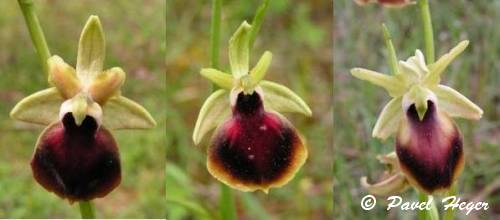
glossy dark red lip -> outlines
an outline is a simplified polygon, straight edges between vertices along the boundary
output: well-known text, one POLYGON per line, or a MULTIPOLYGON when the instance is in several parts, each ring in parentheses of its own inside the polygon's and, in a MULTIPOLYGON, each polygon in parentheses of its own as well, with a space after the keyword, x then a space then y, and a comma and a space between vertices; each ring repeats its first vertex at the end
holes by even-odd
POLYGON ((291 178, 304 162, 307 156, 307 151, 295 129, 286 119, 274 113, 265 112, 260 94, 255 93, 248 95, 239 93, 233 111, 233 117, 221 125, 215 133, 208 151, 208 169, 214 176, 227 184, 245 191, 252 191, 258 189, 266 190, 273 186, 283 185, 291 178))
POLYGON ((420 121, 414 104, 406 112, 407 123, 404 123, 396 142, 396 151, 403 171, 410 181, 417 185, 421 189, 430 194, 441 190, 450 188, 454 181, 458 176, 463 168, 463 159, 462 138, 458 129, 448 116, 439 112, 437 106, 432 102, 428 100, 428 109, 422 121, 420 121))
POLYGON ((40 137, 37 144, 31 163, 33 174, 38 183, 46 189, 71 202, 78 201, 85 201, 104 196, 118 186, 121 180, 121 169, 118 149, 115 140, 109 131, 103 127, 99 127, 93 118, 89 116, 86 117, 81 125, 77 126, 71 113, 67 113, 60 122, 55 123, 46 128, 40 137))

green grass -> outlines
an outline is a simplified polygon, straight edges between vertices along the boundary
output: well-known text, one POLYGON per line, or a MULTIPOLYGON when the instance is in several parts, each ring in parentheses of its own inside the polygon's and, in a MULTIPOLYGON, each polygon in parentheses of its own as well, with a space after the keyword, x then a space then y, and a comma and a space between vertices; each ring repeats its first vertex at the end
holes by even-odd
MULTIPOLYGON (((419 14, 415 7, 408 7, 400 10, 386 9, 376 6, 359 7, 351 1, 336 1, 334 11, 335 16, 334 33, 334 95, 334 112, 335 116, 334 129, 335 136, 334 179, 334 217, 341 219, 358 219, 362 218, 381 219, 411 219, 417 212, 386 211, 384 203, 380 201, 375 209, 369 212, 362 210, 359 205, 361 198, 368 193, 360 187, 359 180, 363 175, 375 180, 385 168, 374 158, 378 154, 388 153, 394 149, 394 140, 381 141, 371 137, 372 129, 383 106, 389 99, 385 91, 351 76, 349 70, 354 67, 363 67, 381 72, 390 73, 381 27, 382 22, 386 23, 391 32, 399 59, 405 59, 413 54, 416 48, 424 48, 419 14)), ((430 1, 435 37, 436 57, 440 56, 464 39, 469 39, 471 43, 464 53, 456 59, 443 75, 443 83, 455 88, 479 105, 486 113, 478 123, 461 119, 455 119, 464 135, 464 147, 466 159, 465 169, 458 183, 459 196, 465 199, 477 198, 490 203, 490 210, 473 213, 467 217, 464 213, 458 213, 456 218, 463 219, 468 218, 472 215, 487 219, 498 215, 500 199, 498 192, 498 178, 500 171, 498 167, 500 152, 498 140, 500 131, 498 86, 500 82, 499 71, 500 41, 500 32, 496 23, 500 18, 500 4, 496 1, 462 1, 451 3, 439 1, 430 1), (496 187, 493 191, 488 193, 482 190, 489 187, 496 187)), ((402 196, 416 202, 418 196, 411 189, 402 196)))
MULTIPOLYGON (((88 16, 95 14, 99 16, 103 24, 107 43, 107 55, 104 68, 120 66, 127 72, 127 79, 121 93, 144 105, 158 122, 158 127, 145 131, 134 131, 128 130, 113 132, 119 145, 122 164, 122 184, 105 198, 95 200, 95 208, 99 218, 161 218, 165 216, 164 181, 165 147, 165 100, 163 95, 165 91, 164 57, 165 51, 165 2, 160 0, 140 1, 60 1, 35 1, 38 16, 45 33, 51 52, 60 56, 70 64, 75 65, 79 34, 88 16)), ((32 176, 29 164, 36 139, 43 127, 20 123, 9 118, 8 113, 16 103, 25 96, 47 87, 47 82, 33 47, 20 10, 16 1, 1 1, 2 14, 0 16, 0 40, 2 47, 0 51, 0 125, 0 218, 79 218, 78 204, 71 204, 46 191, 36 183, 32 176)))
MULTIPOLYGON (((273 59, 267 79, 287 85, 305 99, 313 110, 313 118, 306 118, 300 115, 288 114, 288 117, 307 139, 309 158, 297 176, 287 185, 278 189, 271 189, 268 195, 260 192, 250 193, 234 191, 238 217, 245 219, 329 219, 332 214, 331 186, 332 132, 332 101, 331 97, 332 85, 332 43, 330 30, 332 24, 331 3, 327 1, 306 3, 297 1, 272 0, 251 54, 251 67, 266 49, 273 53, 273 59)), ((209 66, 210 1, 203 2, 190 0, 170 3, 167 7, 167 50, 166 54, 167 70, 167 118, 169 126, 167 130, 167 216, 171 219, 203 219, 218 218, 219 182, 209 174, 206 168, 206 142, 196 147, 190 140, 199 109, 210 92, 210 83, 199 74, 200 68, 209 66)), ((244 19, 250 22, 261 1, 225 1, 222 7, 221 38, 221 67, 225 69, 229 68, 227 56, 227 43, 230 36, 244 19)))

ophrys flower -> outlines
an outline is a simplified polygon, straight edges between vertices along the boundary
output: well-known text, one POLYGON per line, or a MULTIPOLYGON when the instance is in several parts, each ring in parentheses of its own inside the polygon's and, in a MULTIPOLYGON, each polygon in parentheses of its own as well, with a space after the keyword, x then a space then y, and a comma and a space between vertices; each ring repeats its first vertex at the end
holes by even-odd
POLYGON ((459 117, 477 120, 482 116, 482 110, 459 92, 447 86, 440 84, 442 71, 468 46, 469 41, 463 41, 434 63, 427 65, 420 50, 416 50, 416 54, 405 61, 400 61, 396 75, 388 75, 361 68, 355 68, 350 71, 355 77, 366 80, 387 90, 392 99, 383 109, 373 130, 373 136, 384 139, 397 131, 396 150, 401 169, 410 183, 420 189, 430 194, 439 191, 447 190, 452 185, 463 169, 463 162, 462 137, 458 128, 450 117, 459 117))
POLYGON ((310 116, 312 111, 303 100, 291 90, 279 84, 263 80, 271 61, 272 54, 266 51, 253 69, 249 70, 249 33, 252 28, 247 22, 243 22, 229 41, 229 58, 231 69, 231 75, 212 68, 201 69, 201 74, 216 84, 220 88, 207 98, 200 111, 193 134, 193 140, 195 144, 199 144, 204 136, 213 129, 217 128, 210 142, 208 153, 207 168, 213 176, 226 184, 243 191, 249 191, 262 190, 266 192, 272 187, 279 187, 287 183, 304 163, 307 157, 307 151, 304 140, 289 121, 277 112, 295 112, 310 116))
POLYGON ((97 16, 90 16, 80 36, 76 69, 67 64, 59 56, 54 56, 48 59, 49 71, 48 81, 51 87, 33 94, 20 101, 11 112, 11 117, 18 120, 45 125, 47 126, 38 139, 31 164, 32 169, 35 179, 46 189, 71 202, 75 201, 90 200, 97 197, 103 197, 113 190, 120 182, 121 174, 119 155, 116 143, 108 129, 152 128, 156 123, 150 114, 140 105, 122 96, 120 90, 125 80, 125 72, 120 68, 116 67, 103 71, 105 52, 105 42, 102 27, 97 16))

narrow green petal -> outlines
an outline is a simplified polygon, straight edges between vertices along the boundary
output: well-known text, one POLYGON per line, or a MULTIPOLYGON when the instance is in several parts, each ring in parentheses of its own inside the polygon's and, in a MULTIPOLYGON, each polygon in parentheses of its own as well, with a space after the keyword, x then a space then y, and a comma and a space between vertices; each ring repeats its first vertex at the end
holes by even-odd
POLYGON ((272 53, 268 51, 266 51, 259 60, 255 67, 250 71, 250 77, 252 78, 252 82, 254 86, 258 84, 264 77, 270 65, 272 58, 272 53))
POLYGON ((102 72, 95 77, 92 81, 88 89, 91 96, 94 101, 102 105, 111 97, 119 94, 121 87, 124 83, 126 75, 124 71, 119 67, 115 67, 108 70, 102 72))
POLYGON ((396 97, 400 96, 404 93, 405 89, 404 84, 398 80, 393 76, 391 76, 373 71, 361 68, 355 68, 351 70, 351 74, 356 77, 360 79, 368 81, 375 85, 382 87, 387 90, 392 97, 396 97))
POLYGON ((382 139, 385 139, 395 132, 396 132, 402 117, 402 96, 397 98, 393 98, 383 109, 379 116, 371 136, 382 139))
POLYGON ((230 107, 228 91, 226 90, 220 89, 211 94, 206 100, 201 108, 197 119, 192 138, 195 145, 199 144, 204 136, 210 131, 215 128, 224 120, 229 117, 231 112, 230 107))
POLYGON ((86 84, 98 74, 102 71, 105 54, 105 41, 104 34, 99 18, 96 16, 90 16, 85 26, 82 31, 80 38, 78 51, 76 71, 80 79, 86 84))
POLYGON ((232 75, 223 72, 215 69, 209 68, 205 68, 201 70, 200 74, 214 83, 218 86, 222 88, 230 90, 233 86, 233 79, 232 75))
POLYGON ((63 59, 58 56, 53 56, 48 59, 49 73, 49 78, 48 80, 51 85, 56 87, 61 94, 66 100, 76 95, 81 90, 81 86, 78 77, 77 77, 75 69, 66 63, 65 63, 63 59))
POLYGON ((469 43, 470 42, 466 40, 461 42, 456 46, 448 53, 439 58, 434 64, 429 65, 430 72, 426 75, 424 79, 424 83, 429 86, 433 86, 438 84, 440 82, 440 78, 441 74, 452 61, 465 50, 469 43))
POLYGON ((249 33, 251 29, 251 25, 244 21, 233 35, 229 41, 229 57, 231 69, 233 75, 237 80, 243 76, 248 74, 249 66, 249 33))
POLYGON ((259 84, 263 91, 264 107, 278 112, 292 112, 301 113, 307 116, 311 116, 312 112, 308 105, 296 94, 288 88, 282 85, 272 82, 263 80, 259 84))
POLYGON ((129 99, 122 96, 112 96, 106 103, 103 107, 103 125, 110 129, 144 129, 151 128, 156 126, 156 122, 147 110, 137 103, 129 99))
POLYGON ((432 89, 436 95, 438 99, 438 104, 440 109, 445 111, 452 117, 460 117, 469 119, 478 120, 482 117, 483 110, 457 91, 449 87, 443 85, 439 85, 432 89))
POLYGON ((58 90, 54 87, 53 87, 35 93, 25 98, 18 103, 16 105, 10 113, 11 117, 17 120, 39 124, 48 125, 58 120, 59 110, 64 100, 58 90))

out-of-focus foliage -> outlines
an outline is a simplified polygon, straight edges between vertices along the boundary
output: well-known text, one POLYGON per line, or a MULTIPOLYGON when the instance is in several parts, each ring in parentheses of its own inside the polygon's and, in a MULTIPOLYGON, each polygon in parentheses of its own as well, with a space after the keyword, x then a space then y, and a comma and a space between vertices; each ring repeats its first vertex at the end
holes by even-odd
MULTIPOLYGON (((380 175, 384 168, 374 156, 384 154, 394 150, 394 140, 382 141, 371 137, 372 129, 383 106, 389 99, 385 91, 351 76, 349 70, 355 66, 390 73, 382 31, 381 23, 385 22, 391 32, 399 59, 405 59, 413 54, 417 48, 423 49, 423 40, 419 12, 414 5, 400 9, 388 9, 374 5, 359 7, 352 1, 336 1, 334 8, 335 19, 334 30, 334 91, 335 95, 334 108, 335 119, 334 128, 335 139, 334 180, 335 195, 334 200, 334 217, 341 219, 388 219, 411 219, 417 212, 390 211, 388 215, 386 209, 387 202, 380 198, 375 209, 368 212, 361 209, 359 200, 368 193, 360 187, 359 178, 366 175, 372 180, 380 175)), ((466 162, 464 171, 458 182, 459 196, 463 199, 490 202, 490 210, 473 212, 467 217, 463 212, 457 215, 459 219, 470 218, 472 215, 486 219, 498 218, 500 207, 500 166, 500 150, 499 146, 500 130, 499 114, 500 104, 498 84, 500 84, 500 32, 497 22, 500 18, 500 1, 469 1, 461 0, 452 2, 446 1, 430 1, 435 34, 436 56, 442 55, 463 39, 467 39, 471 42, 469 46, 442 75, 443 84, 449 85, 468 97, 481 107, 485 112, 480 122, 455 119, 464 136, 464 147, 466 162)), ((417 201, 416 193, 411 190, 403 195, 406 200, 417 201)), ((442 204, 438 201, 438 209, 442 210, 442 204)))
MULTIPOLYGON (((251 67, 266 49, 273 53, 273 61, 265 78, 286 85, 300 95, 311 107, 314 116, 310 118, 292 114, 288 117, 306 138, 309 151, 309 157, 302 169, 290 183, 279 189, 271 189, 268 195, 260 192, 246 193, 234 191, 239 219, 330 219, 332 214, 331 174, 332 146, 332 40, 331 36, 332 18, 332 1, 302 1, 272 0, 251 54, 251 67)), ((167 212, 168 219, 183 219, 191 217, 195 219, 210 219, 218 216, 219 182, 210 175, 206 168, 206 141, 199 146, 194 146, 191 137, 199 109, 211 90, 210 83, 199 74, 200 68, 209 66, 209 46, 211 1, 168 1, 167 6, 167 47, 166 51, 167 75, 167 116, 169 126, 167 130, 167 166, 166 170, 167 212)), ((250 22, 261 1, 234 1, 223 1, 221 31, 221 60, 222 69, 228 70, 227 48, 229 37, 244 19, 250 22)))
MULTIPOLYGON (((161 218, 165 216, 164 181, 165 149, 165 104, 164 100, 165 86, 164 64, 165 44, 165 1, 160 0, 136 1, 104 1, 94 0, 82 1, 44 0, 35 2, 38 16, 45 33, 51 52, 64 58, 70 64, 75 65, 77 48, 80 32, 87 18, 93 14, 98 15, 104 27, 106 37, 107 49, 105 67, 121 66, 127 74, 126 82, 122 89, 122 93, 143 105, 149 110, 158 123, 156 128, 149 130, 126 130, 113 132, 119 145, 122 164, 122 184, 105 198, 94 200, 98 218, 161 218)), ((0 1, 1 14, 0 21, 0 117, 0 218, 80 218, 77 203, 71 205, 45 190, 35 182, 31 174, 30 161, 36 139, 43 127, 17 122, 9 118, 9 112, 17 101, 26 96, 47 86, 47 79, 42 70, 34 50, 17 1, 0 1)))

